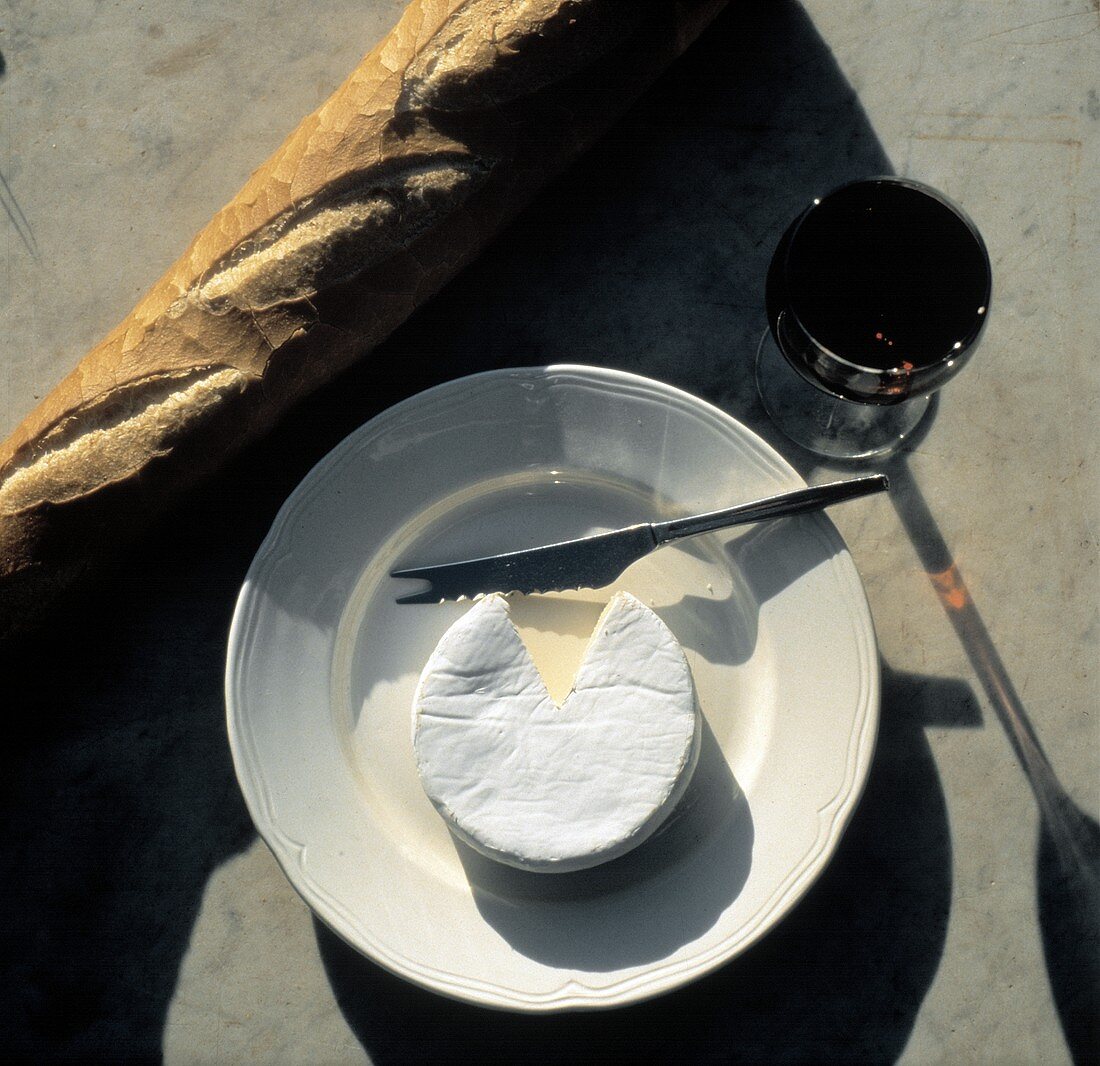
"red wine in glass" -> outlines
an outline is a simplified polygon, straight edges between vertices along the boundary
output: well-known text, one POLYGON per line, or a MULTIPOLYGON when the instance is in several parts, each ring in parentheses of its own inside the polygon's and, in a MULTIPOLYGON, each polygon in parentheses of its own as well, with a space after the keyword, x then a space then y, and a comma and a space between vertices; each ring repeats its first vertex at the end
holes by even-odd
POLYGON ((767 278, 766 305, 773 352, 760 351, 757 381, 766 407, 784 431, 812 450, 847 457, 877 454, 894 448, 923 413, 929 395, 960 370, 972 353, 986 324, 991 288, 989 256, 977 228, 961 209, 935 190, 906 178, 878 177, 847 184, 812 202, 787 230, 775 252, 767 278), (792 370, 814 390, 800 394, 799 383, 780 380, 792 370), (863 409, 905 405, 911 409, 890 414, 863 409))

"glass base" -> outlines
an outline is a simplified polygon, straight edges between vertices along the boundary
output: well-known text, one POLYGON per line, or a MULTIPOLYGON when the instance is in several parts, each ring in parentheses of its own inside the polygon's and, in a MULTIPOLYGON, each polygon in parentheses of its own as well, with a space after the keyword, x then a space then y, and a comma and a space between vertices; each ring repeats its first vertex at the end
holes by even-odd
POLYGON ((857 403, 836 397, 810 384, 789 363, 778 347, 770 330, 766 330, 758 347, 756 359, 756 386, 766 411, 778 428, 794 442, 816 454, 837 459, 862 459, 889 455, 912 433, 929 409, 930 396, 920 396, 889 406, 857 403))

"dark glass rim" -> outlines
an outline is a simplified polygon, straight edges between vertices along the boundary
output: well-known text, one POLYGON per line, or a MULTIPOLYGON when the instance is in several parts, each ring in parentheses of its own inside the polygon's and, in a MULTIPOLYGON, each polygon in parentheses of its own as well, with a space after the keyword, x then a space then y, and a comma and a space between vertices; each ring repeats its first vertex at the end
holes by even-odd
POLYGON ((818 197, 799 214, 781 238, 768 273, 767 314, 770 329, 780 350, 795 369, 815 387, 844 399, 863 403, 890 404, 901 402, 915 395, 925 395, 937 389, 967 361, 986 325, 992 291, 992 269, 987 247, 975 223, 961 207, 939 190, 913 179, 888 175, 876 175, 847 182, 818 197), (855 362, 833 351, 815 337, 788 302, 790 290, 788 270, 791 247, 804 223, 822 203, 849 188, 887 183, 911 189, 938 203, 961 221, 974 240, 984 266, 985 282, 980 312, 969 332, 960 339, 958 348, 954 347, 914 369, 870 367, 855 362), (812 352, 818 368, 834 369, 826 381, 808 365, 805 356, 800 357, 790 350, 793 346, 784 336, 784 330, 794 326, 802 345, 812 352), (845 382, 860 378, 881 382, 883 392, 859 390, 846 386, 845 382), (781 328, 780 319, 785 316, 790 323, 781 328))

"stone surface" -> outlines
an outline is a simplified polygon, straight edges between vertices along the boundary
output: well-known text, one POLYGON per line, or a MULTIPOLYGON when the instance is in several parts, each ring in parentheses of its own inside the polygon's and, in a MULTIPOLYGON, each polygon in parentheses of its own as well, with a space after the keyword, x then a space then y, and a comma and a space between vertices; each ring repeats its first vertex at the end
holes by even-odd
MULTIPOLYGON (((34 1058, 166 1057, 167 1061, 480 1061, 521 1056, 526 1040, 569 1061, 592 1061, 610 1042, 650 1061, 1067 1062, 1082 1035, 1060 1023, 1086 962, 1063 854, 1094 856, 1098 801, 1098 371, 1100 158, 1100 16, 1089 0, 964 0, 946 7, 909 0, 810 0, 805 4, 733 1, 730 11, 596 149, 550 188, 483 257, 359 370, 312 400, 143 541, 127 564, 68 601, 45 636, 0 650, 14 758, 3 782, 3 1025, 15 1052, 34 1058), (894 500, 852 503, 834 514, 866 582, 886 670, 882 733, 867 794, 834 862, 798 909, 758 946, 706 980, 655 1002, 607 1014, 535 1019, 485 1012, 414 989, 360 958, 314 922, 253 832, 236 787, 224 735, 221 684, 227 623, 241 579, 279 504, 317 458, 368 416, 428 384, 481 368, 564 360, 603 363, 659 377, 712 399, 771 439, 808 478, 835 474, 780 440, 763 419, 751 385, 751 355, 762 328, 762 277, 778 234, 810 197, 846 179, 893 170, 934 184, 965 206, 984 232, 996 271, 992 319, 976 359, 943 393, 928 433, 893 464, 894 500), (1058 777, 1053 783, 1027 751, 1029 721, 1058 777), (928 573, 954 573, 955 586, 941 599, 928 573)), ((397 2, 213 3, 73 4, 11 2, 0 20, 0 253, 1 429, 3 433, 133 302, 305 112, 320 102, 397 16, 397 2)))

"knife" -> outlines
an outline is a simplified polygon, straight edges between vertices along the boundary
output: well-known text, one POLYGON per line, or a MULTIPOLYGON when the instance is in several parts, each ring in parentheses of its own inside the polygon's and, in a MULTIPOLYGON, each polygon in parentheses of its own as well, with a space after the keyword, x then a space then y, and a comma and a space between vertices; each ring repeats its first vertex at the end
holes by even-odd
POLYGON ((603 587, 614 581, 629 565, 661 546, 688 537, 729 527, 792 515, 889 489, 887 476, 878 474, 800 489, 713 512, 661 522, 635 524, 619 530, 508 553, 436 565, 391 570, 391 578, 428 580, 425 589, 396 598, 397 604, 422 604, 469 598, 493 592, 534 593, 603 587))

